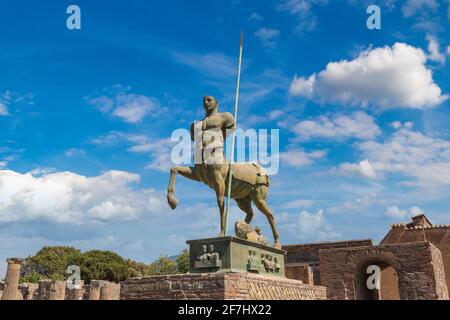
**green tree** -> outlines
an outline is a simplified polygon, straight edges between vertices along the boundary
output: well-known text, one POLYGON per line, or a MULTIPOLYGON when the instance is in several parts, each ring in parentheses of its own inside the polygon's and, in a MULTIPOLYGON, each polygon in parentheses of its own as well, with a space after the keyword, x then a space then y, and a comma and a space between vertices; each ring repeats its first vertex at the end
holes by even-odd
POLYGON ((130 274, 129 266, 125 259, 124 259, 119 255, 110 251, 92 250, 84 253, 70 260, 70 264, 77 265, 80 267, 81 277, 87 284, 92 280, 106 280, 114 282, 119 282, 129 278, 130 274))
POLYGON ((37 282, 41 279, 66 280, 67 276, 66 272, 68 265, 76 265, 80 267, 81 277, 87 285, 92 279, 119 282, 131 277, 144 277, 154 275, 185 273, 189 271, 189 252, 186 248, 175 259, 163 256, 151 264, 140 263, 130 259, 126 260, 116 253, 109 251, 93 250, 83 253, 79 250, 71 247, 54 246, 56 247, 45 247, 40 250, 33 256, 26 258, 21 271, 21 282, 37 282))
POLYGON ((157 275, 162 275, 173 274, 177 273, 177 263, 173 260, 166 256, 160 256, 160 258, 151 264, 155 269, 157 275))
POLYGON ((153 275, 157 274, 156 266, 152 264, 149 265, 141 262, 137 262, 131 259, 127 259, 126 261, 128 265, 130 274, 130 277, 144 277, 153 275))
POLYGON ((70 265, 69 261, 75 259, 81 255, 81 251, 72 247, 58 246, 53 247, 45 246, 34 255, 26 258, 21 269, 21 282, 37 282, 42 279, 64 280, 66 277, 66 270, 68 265, 70 265))
POLYGON ((177 273, 181 273, 183 274, 188 272, 189 271, 190 259, 189 250, 187 249, 185 249, 181 251, 181 253, 177 256, 176 260, 177 268, 177 273))

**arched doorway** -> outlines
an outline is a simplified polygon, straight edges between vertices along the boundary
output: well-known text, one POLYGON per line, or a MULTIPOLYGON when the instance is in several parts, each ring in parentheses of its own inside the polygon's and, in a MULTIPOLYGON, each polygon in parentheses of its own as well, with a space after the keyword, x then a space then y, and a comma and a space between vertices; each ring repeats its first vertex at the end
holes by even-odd
POLYGON ((373 259, 369 259, 362 263, 360 265, 355 271, 354 277, 355 281, 355 296, 356 300, 400 300, 400 297, 398 283, 398 274, 395 268, 387 262, 373 259), (377 285, 373 286, 376 282, 376 277, 379 277, 379 281, 377 285))

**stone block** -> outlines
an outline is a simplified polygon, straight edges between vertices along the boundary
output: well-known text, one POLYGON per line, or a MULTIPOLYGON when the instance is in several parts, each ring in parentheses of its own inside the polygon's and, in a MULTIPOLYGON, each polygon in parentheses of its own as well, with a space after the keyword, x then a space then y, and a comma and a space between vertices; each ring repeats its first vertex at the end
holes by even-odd
POLYGON ((197 273, 220 272, 247 272, 257 274, 279 277, 285 277, 285 272, 284 259, 285 251, 235 237, 220 237, 218 238, 213 238, 187 241, 190 247, 190 273, 197 273))
POLYGON ((125 300, 265 300, 269 299, 274 300, 322 300, 326 299, 326 287, 304 284, 300 281, 286 278, 255 274, 246 272, 234 273, 217 272, 215 273, 205 273, 170 275, 168 276, 155 276, 143 278, 137 278, 131 279, 121 282, 120 300, 125 300), (164 286, 154 285, 165 282, 164 286))

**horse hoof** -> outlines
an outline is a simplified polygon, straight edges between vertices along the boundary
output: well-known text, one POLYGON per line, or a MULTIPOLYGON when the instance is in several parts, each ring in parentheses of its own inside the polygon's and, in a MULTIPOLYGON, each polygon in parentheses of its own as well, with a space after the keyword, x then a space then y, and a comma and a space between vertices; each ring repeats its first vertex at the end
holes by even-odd
POLYGON ((178 199, 176 197, 172 196, 169 196, 167 197, 168 203, 171 209, 175 209, 176 208, 178 203, 178 199))
POLYGON ((279 242, 275 242, 273 246, 273 248, 280 249, 281 249, 281 243, 279 242))

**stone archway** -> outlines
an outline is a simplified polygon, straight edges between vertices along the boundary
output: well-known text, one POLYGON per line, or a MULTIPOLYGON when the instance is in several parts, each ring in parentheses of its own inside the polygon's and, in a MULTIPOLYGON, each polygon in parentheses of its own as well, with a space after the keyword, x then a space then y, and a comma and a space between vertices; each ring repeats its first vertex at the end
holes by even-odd
POLYGON ((399 262, 395 255, 391 252, 385 251, 378 247, 372 247, 362 248, 351 252, 348 258, 348 266, 353 274, 353 299, 360 300, 400 300, 400 296, 399 281, 402 277, 400 270, 402 270, 399 262), (367 274, 369 266, 375 266, 379 267, 380 273, 380 288, 369 289, 367 285, 367 280, 371 274, 367 274))
POLYGON ((445 281, 445 276, 441 253, 435 246, 428 242, 417 242, 391 245, 369 246, 346 248, 325 249, 320 251, 320 270, 321 284, 327 286, 327 299, 412 299, 448 299, 448 293, 445 281), (367 267, 372 264, 380 266, 381 286, 379 292, 370 292, 364 291, 367 287, 364 280, 367 279, 367 267))
MULTIPOLYGON (((374 258, 368 258, 360 263, 357 267, 354 272, 355 300, 400 300, 399 279, 397 270, 390 264, 386 261, 374 258), (380 277, 379 282, 379 287, 369 287, 367 282, 370 277, 375 277, 375 271, 368 272, 370 266, 376 266, 380 272, 378 276, 380 277)), ((368 282, 373 283, 375 281, 370 281, 368 282)))

